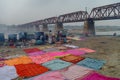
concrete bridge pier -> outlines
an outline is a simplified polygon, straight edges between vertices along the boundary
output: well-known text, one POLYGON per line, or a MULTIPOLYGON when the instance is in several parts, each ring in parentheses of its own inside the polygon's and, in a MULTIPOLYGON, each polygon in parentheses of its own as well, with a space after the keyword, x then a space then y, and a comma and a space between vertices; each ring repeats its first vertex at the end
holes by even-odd
POLYGON ((33 29, 35 33, 36 31, 39 32, 40 30, 40 29, 39 25, 34 25, 34 29, 33 29))
POLYGON ((55 32, 57 32, 61 30, 63 30, 63 23, 59 22, 55 24, 55 32))
POLYGON ((84 27, 83 34, 86 36, 90 36, 88 35, 92 36, 95 36, 95 32, 94 21, 91 19, 89 19, 85 21, 84 23, 84 27))
POLYGON ((47 24, 43 24, 42 26, 42 30, 40 31, 47 33, 49 30, 47 24))

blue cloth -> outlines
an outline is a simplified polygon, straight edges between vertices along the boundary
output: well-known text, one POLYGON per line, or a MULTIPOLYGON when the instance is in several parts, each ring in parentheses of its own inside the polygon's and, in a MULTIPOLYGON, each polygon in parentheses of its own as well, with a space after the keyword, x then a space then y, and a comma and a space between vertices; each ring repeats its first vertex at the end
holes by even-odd
POLYGON ((103 60, 98 60, 90 58, 87 58, 77 63, 78 65, 90 68, 97 70, 99 70, 106 62, 103 60))
POLYGON ((59 70, 67 67, 71 65, 72 63, 60 60, 61 59, 56 59, 42 64, 44 66, 52 70, 59 70))

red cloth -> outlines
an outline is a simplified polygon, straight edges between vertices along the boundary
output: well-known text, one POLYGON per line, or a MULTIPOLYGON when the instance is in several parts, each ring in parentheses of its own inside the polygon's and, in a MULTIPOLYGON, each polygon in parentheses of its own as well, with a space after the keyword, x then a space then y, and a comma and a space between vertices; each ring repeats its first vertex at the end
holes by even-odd
POLYGON ((17 74, 21 77, 30 77, 41 74, 48 71, 48 68, 45 67, 41 65, 33 63, 29 63, 31 64, 23 64, 15 65, 16 70, 17 74))
POLYGON ((30 48, 29 49, 25 49, 23 50, 27 53, 30 53, 40 51, 38 48, 30 48))
POLYGON ((72 55, 68 55, 66 56, 65 56, 61 58, 59 59, 61 59, 68 62, 74 63, 74 64, 84 59, 84 57, 72 55))

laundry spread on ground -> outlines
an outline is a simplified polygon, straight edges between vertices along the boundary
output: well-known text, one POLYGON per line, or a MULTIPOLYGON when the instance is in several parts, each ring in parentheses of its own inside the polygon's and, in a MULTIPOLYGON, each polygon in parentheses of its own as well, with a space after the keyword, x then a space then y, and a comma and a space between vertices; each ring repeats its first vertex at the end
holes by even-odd
POLYGON ((54 57, 49 55, 50 54, 42 54, 44 55, 34 56, 29 56, 32 60, 34 63, 39 64, 49 61, 54 59, 54 57))
POLYGON ((53 71, 55 72, 52 71, 44 75, 41 75, 33 79, 34 80, 65 80, 65 79, 62 74, 58 71, 53 71))
POLYGON ((78 48, 80 47, 73 45, 68 44, 64 45, 64 46, 72 48, 78 48))
POLYGON ((90 58, 85 58, 85 59, 77 63, 78 65, 90 68, 97 70, 99 70, 101 67, 102 69, 102 67, 105 63, 105 61, 103 60, 98 60, 90 58))
POLYGON ((97 51, 87 48, 79 48, 79 50, 82 50, 86 52, 87 53, 92 53, 97 51))
POLYGON ((49 46, 39 47, 41 49, 35 48, 24 49, 24 50, 27 54, 27 56, 23 56, 19 57, 18 58, 19 54, 12 56, 6 56, 9 58, 0 58, 0 80, 11 80, 15 78, 16 79, 20 77, 22 78, 22 80, 59 80, 120 80, 119 78, 114 78, 105 76, 100 74, 94 71, 101 69, 104 64, 107 63, 103 60, 99 60, 90 58, 87 58, 83 57, 85 53, 89 53, 94 52, 96 51, 88 48, 78 48, 78 46, 71 45, 67 45, 65 46, 54 48, 49 46), (63 49, 64 48, 66 49, 63 49), (45 50, 42 50, 43 49, 45 50), (17 58, 14 58, 15 57, 17 58), (59 59, 56 59, 57 58, 59 59))
POLYGON ((76 65, 73 65, 67 68, 63 69, 62 74, 66 79, 67 77, 67 80, 74 80, 78 78, 82 77, 89 74, 89 73, 93 71, 93 69, 88 68, 76 65))
POLYGON ((13 66, 3 66, 5 67, 1 67, 0 70, 0 80, 11 80, 19 76, 17 74, 16 72, 16 68, 13 66))
POLYGON ((27 48, 29 49, 24 49, 24 50, 26 53, 30 53, 40 51, 40 49, 36 48, 27 48))
POLYGON ((14 59, 5 60, 5 64, 6 64, 10 66, 16 65, 19 64, 24 64, 33 63, 31 59, 27 56, 20 56, 22 57, 12 58, 14 59))
POLYGON ((45 63, 42 64, 42 65, 47 67, 51 70, 59 70, 67 67, 71 65, 73 63, 71 63, 64 61, 63 61, 59 59, 54 59, 56 60, 49 61, 45 63))
POLYGON ((47 52, 51 52, 60 51, 56 48, 47 48, 49 49, 44 49, 43 51, 47 52))
POLYGON ((33 52, 28 54, 28 56, 38 56, 46 53, 43 51, 36 51, 38 52, 33 52))
POLYGON ((71 54, 76 55, 81 55, 85 54, 85 51, 77 49, 69 49, 71 50, 68 50, 65 52, 71 54))
POLYGON ((105 76, 98 73, 94 71, 95 72, 93 72, 89 74, 83 78, 79 78, 75 80, 120 80, 120 78, 114 78, 105 76))
POLYGON ((48 52, 49 55, 53 57, 60 56, 64 56, 69 54, 66 52, 58 51, 60 52, 48 52))
POLYGON ((73 55, 69 55, 65 56, 59 59, 69 62, 74 63, 74 64, 84 59, 84 57, 77 56, 73 55))
POLYGON ((41 74, 48 71, 49 69, 41 65, 33 63, 29 63, 31 64, 23 64, 15 65, 16 70, 18 75, 21 77, 30 77, 41 74))

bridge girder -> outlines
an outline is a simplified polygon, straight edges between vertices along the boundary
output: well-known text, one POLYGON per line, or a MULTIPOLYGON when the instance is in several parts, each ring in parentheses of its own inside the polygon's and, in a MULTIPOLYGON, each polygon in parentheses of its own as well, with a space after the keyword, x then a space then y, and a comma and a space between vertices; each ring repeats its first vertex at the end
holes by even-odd
POLYGON ((89 18, 92 18, 94 20, 101 20, 114 19, 120 19, 120 3, 117 3, 109 5, 99 7, 93 8, 89 16, 89 18))
POLYGON ((58 18, 58 22, 67 23, 72 22, 85 21, 83 20, 87 19, 88 15, 87 11, 78 11, 76 12, 71 13, 62 15, 61 14, 58 18))

